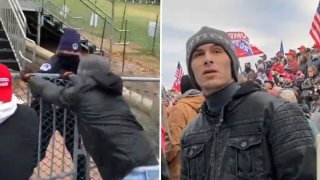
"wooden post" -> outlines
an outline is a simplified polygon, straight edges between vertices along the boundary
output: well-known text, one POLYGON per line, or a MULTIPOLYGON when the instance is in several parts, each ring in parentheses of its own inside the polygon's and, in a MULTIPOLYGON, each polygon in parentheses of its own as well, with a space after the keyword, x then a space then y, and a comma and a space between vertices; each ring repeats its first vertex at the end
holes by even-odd
POLYGON ((152 54, 154 54, 154 49, 156 36, 158 23, 158 15, 157 13, 156 22, 154 33, 153 42, 152 50, 152 54))
POLYGON ((127 35, 127 18, 125 21, 125 31, 124 42, 123 57, 122 72, 123 74, 124 70, 125 57, 126 49, 127 35))
POLYGON ((107 21, 107 17, 105 17, 104 20, 104 24, 103 28, 102 37, 100 49, 100 55, 104 55, 102 54, 103 50, 103 45, 105 33, 105 30, 107 21))
MULTIPOLYGON (((124 23, 126 12, 126 2, 125 4, 125 8, 124 9, 122 21, 121 29, 122 31, 123 29, 124 23)), ((119 44, 120 42, 121 44, 122 34, 123 32, 121 31, 120 34, 119 44)))

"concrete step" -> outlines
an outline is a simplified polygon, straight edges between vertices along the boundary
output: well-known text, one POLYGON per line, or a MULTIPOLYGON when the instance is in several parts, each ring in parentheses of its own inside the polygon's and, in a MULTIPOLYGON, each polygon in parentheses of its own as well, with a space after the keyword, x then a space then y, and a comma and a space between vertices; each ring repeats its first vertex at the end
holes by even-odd
POLYGON ((0 49, 10 49, 11 47, 9 41, 6 39, 0 39, 0 49))
POLYGON ((18 62, 14 59, 1 59, 0 57, 0 63, 5 65, 10 69, 14 70, 19 71, 20 68, 19 67, 18 62))
POLYGON ((7 38, 6 32, 2 29, 0 29, 0 38, 8 39, 7 38))
POLYGON ((6 48, 8 49, 3 48, 5 49, 0 49, 0 59, 15 59, 15 57, 14 53, 10 47, 10 49, 6 48))

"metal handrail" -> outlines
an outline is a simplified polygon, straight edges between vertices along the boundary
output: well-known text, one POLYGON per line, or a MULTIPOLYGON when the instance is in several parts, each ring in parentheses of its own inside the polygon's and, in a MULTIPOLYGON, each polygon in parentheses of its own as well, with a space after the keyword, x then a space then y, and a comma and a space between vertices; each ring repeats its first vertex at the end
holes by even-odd
POLYGON ((17 9, 17 12, 19 12, 19 17, 18 15, 19 19, 23 25, 25 28, 26 26, 26 21, 27 23, 26 18, 23 13, 22 9, 20 5, 20 3, 19 3, 15 0, 13 1, 12 1, 15 5, 17 9))
MULTIPOLYGON (((91 7, 85 2, 82 0, 79 1, 81 2, 91 10, 97 14, 100 18, 105 19, 104 15, 105 16, 109 18, 113 18, 107 14, 98 7, 93 3, 89 0, 86 1, 89 2, 91 4, 101 12, 102 12, 103 15, 100 14, 96 11, 97 10, 91 7)), ((111 24, 113 28, 114 29, 119 32, 127 32, 125 31, 129 32, 129 30, 124 30, 117 28, 114 24, 113 26, 111 22, 107 21, 110 26, 111 24)))
POLYGON ((50 15, 61 22, 66 26, 69 28, 80 29, 82 28, 76 27, 72 27, 68 24, 55 15, 54 16, 54 12, 53 14, 50 10, 44 9, 42 10, 45 11, 49 13, 50 13, 50 15))
POLYGON ((49 0, 48 1, 49 3, 53 5, 60 10, 64 12, 63 13, 67 15, 72 19, 81 19, 84 17, 78 16, 73 16, 69 13, 64 11, 63 9, 53 2, 49 0))
MULTIPOLYGON (((8 37, 11 44, 15 53, 16 57, 19 57, 25 60, 25 56, 24 56, 26 48, 25 49, 26 43, 26 41, 28 41, 35 45, 36 45, 34 41, 26 37, 26 19, 21 8, 19 3, 15 0, 9 0, 7 1, 11 9, 10 10, 12 11, 7 11, 2 14, 3 15, 2 19, 4 27, 5 28, 7 33, 8 33, 8 37), (13 25, 12 24, 16 25, 16 27, 15 28, 9 27, 13 25), (17 21, 14 23, 15 22, 10 22, 10 20, 17 21), (21 41, 21 37, 23 41, 21 41), (22 53, 23 57, 21 55, 22 53)), ((18 62, 20 68, 25 68, 25 64, 21 59, 17 58, 18 62)), ((36 49, 33 49, 33 57, 35 57, 34 55, 35 51, 34 50, 36 49)))
MULTIPOLYGON (((156 77, 121 77, 123 81, 127 81, 144 82, 160 82, 160 78, 156 77)), ((45 77, 56 78, 60 77, 60 74, 41 73, 32 73, 36 76, 41 77, 45 77)), ((13 78, 17 78, 20 77, 20 73, 12 72, 11 74, 13 78)))

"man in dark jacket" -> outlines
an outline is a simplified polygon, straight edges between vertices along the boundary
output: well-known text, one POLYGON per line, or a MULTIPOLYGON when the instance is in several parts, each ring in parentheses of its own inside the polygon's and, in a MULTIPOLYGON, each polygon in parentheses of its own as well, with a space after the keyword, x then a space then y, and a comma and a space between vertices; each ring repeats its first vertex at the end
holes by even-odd
MULTIPOLYGON (((57 105, 67 107, 77 114, 79 132, 82 137, 86 151, 90 154, 95 162, 102 177, 106 180, 117 180, 133 174, 129 173, 145 172, 149 168, 149 175, 154 174, 148 179, 154 179, 158 174, 158 162, 152 150, 151 145, 142 127, 135 118, 128 105, 123 98, 122 93, 123 84, 121 79, 122 78, 110 71, 109 62, 101 56, 93 55, 89 55, 80 61, 79 67, 76 75, 71 75, 70 78, 73 86, 69 88, 58 86, 35 76, 28 81, 32 92, 41 96, 47 101, 57 105)), ((27 80, 30 74, 23 77, 27 80)))
POLYGON ((12 98, 13 89, 12 88, 12 77, 6 65, 0 64, 0 180, 25 180, 29 179, 33 172, 33 170, 37 165, 37 160, 36 155, 38 144, 38 117, 33 109, 25 105, 16 104, 12 98))
MULTIPOLYGON (((61 135, 65 137, 65 142, 66 147, 70 154, 73 159, 74 157, 74 134, 76 126, 75 120, 76 118, 75 114, 70 110, 59 107, 54 107, 49 103, 44 101, 42 104, 41 139, 41 159, 45 158, 46 151, 49 144, 51 138, 54 132, 54 122, 56 129, 61 135), (53 119, 53 114, 57 115, 56 116, 56 120, 53 119)), ((81 46, 80 39, 80 34, 74 29, 66 28, 63 35, 60 40, 58 48, 57 53, 50 58, 47 63, 44 63, 40 68, 39 73, 56 74, 63 74, 69 72, 76 74, 79 63, 80 57, 79 58, 81 46)), ((84 155, 78 155, 77 157, 77 180, 85 180, 86 164, 86 160, 84 155)), ((44 78, 58 85, 67 87, 70 86, 70 81, 65 79, 59 78, 44 78)), ((37 96, 31 105, 37 112, 37 114, 40 114, 40 100, 37 96)))
POLYGON ((187 64, 189 76, 196 87, 203 92, 205 99, 200 115, 186 129, 181 139, 182 159, 182 179, 199 180, 234 180, 251 179, 260 180, 279 179, 283 180, 294 179, 316 179, 316 151, 313 137, 308 122, 303 113, 297 105, 284 101, 261 90, 261 88, 250 82, 241 85, 237 84, 237 74, 239 66, 239 61, 234 51, 232 43, 227 33, 208 27, 204 27, 187 41, 187 64))

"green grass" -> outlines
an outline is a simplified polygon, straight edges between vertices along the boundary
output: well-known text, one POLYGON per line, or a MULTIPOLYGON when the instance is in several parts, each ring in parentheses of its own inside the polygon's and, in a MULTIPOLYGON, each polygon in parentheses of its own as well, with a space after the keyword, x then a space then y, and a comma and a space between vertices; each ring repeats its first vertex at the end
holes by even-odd
MULTIPOLYGON (((152 47, 153 43, 153 38, 148 36, 148 25, 149 21, 156 21, 157 14, 159 14, 159 20, 160 18, 160 6, 156 5, 137 4, 127 3, 126 13, 127 25, 130 32, 128 32, 127 39, 133 47, 138 51, 135 54, 145 55, 143 54, 151 54, 152 47)), ((78 0, 66 0, 66 4, 70 9, 69 13, 73 16, 79 16, 83 18, 79 20, 73 19, 68 16, 65 20, 68 24, 74 27, 82 27, 81 31, 85 31, 90 33, 94 32, 93 33, 101 37, 103 30, 104 19, 100 17, 98 19, 98 25, 95 29, 89 25, 90 20, 92 11, 86 6, 78 0)), ((125 7, 125 3, 121 1, 116 1, 114 14, 115 18, 115 26, 120 29, 123 22, 123 14, 125 7)), ((97 2, 97 6, 106 13, 111 16, 111 12, 112 7, 110 1, 106 0, 91 0, 91 2, 97 2)), ((159 55, 160 51, 160 27, 158 23, 158 25, 154 50, 155 55, 159 55)), ((49 9, 56 14, 60 14, 60 10, 51 4, 47 2, 44 6, 49 9)), ((111 30, 111 26, 107 24, 104 37, 109 39, 111 30)), ((120 33, 116 31, 113 31, 114 41, 119 43, 120 33)), ((64 3, 64 0, 50 0, 61 7, 64 3)), ((124 33, 122 36, 122 43, 124 38, 124 33)), ((63 17, 59 15, 59 19, 63 17)))

